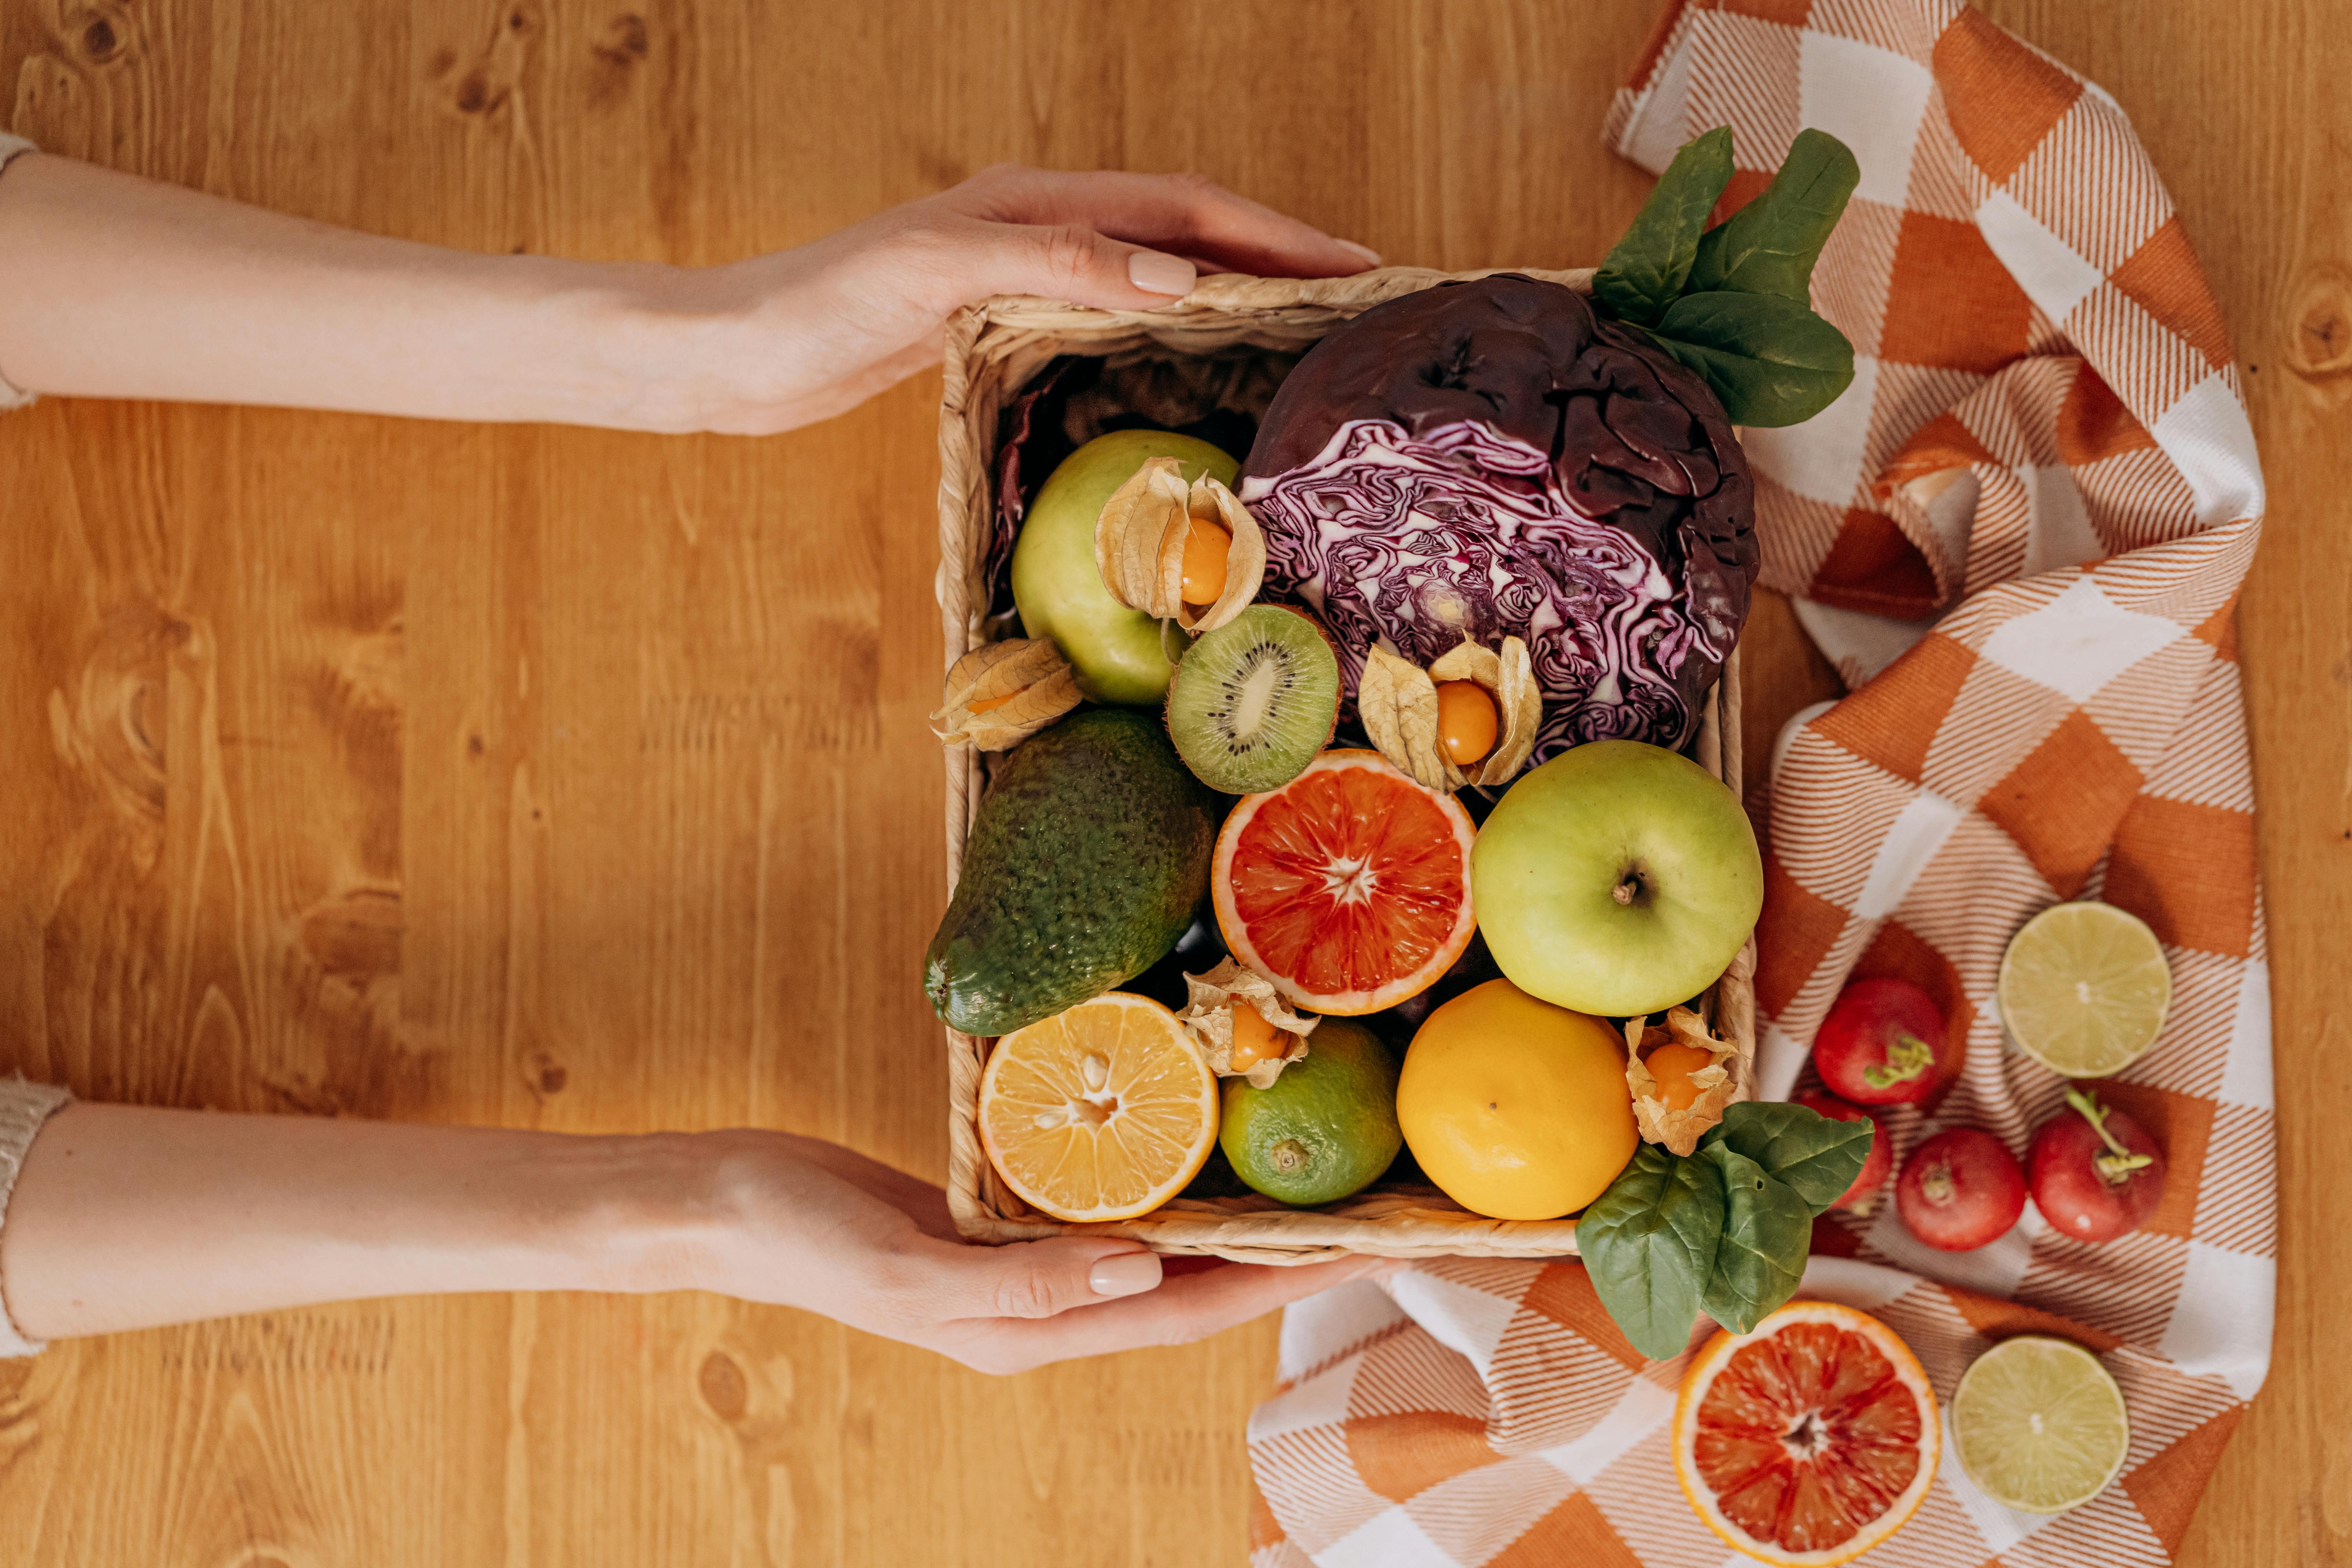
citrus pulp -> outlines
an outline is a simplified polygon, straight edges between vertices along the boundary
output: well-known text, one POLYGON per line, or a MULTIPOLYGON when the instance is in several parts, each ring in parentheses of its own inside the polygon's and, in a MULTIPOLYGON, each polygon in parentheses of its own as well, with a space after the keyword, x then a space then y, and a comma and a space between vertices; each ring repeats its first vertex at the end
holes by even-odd
POLYGON ((1242 797, 1219 835, 1211 875, 1217 922, 1234 958, 1267 978, 1288 1004, 1328 1015, 1367 1015, 1405 1001, 1435 982, 1459 958, 1476 929, 1467 873, 1475 831, 1467 813, 1452 796, 1422 787, 1370 750, 1326 751, 1281 789, 1242 797))
POLYGON ((1996 1501, 2021 1511, 2049 1514, 2081 1505, 2103 1490, 2122 1466, 2129 1446, 2129 1427, 2121 1391, 2095 1355, 2069 1341, 2028 1334, 2001 1342, 1972 1363, 1954 1391, 1951 1409, 1953 1435, 1960 1465, 1973 1482, 1996 1501))
POLYGON ((1220 1118, 1215 1077, 1173 1014, 1150 998, 1111 992, 1000 1037, 982 1073, 977 1116, 983 1146, 998 1174, 1026 1201, 1046 1214, 1067 1221, 1107 1221, 1135 1217, 1172 1198, 1197 1173, 1215 1142, 1220 1118))
POLYGON ((2102 1078, 2119 1070, 2152 1046, 2168 1012, 2172 981, 2161 944, 2146 922, 2108 904, 2084 901, 2057 904, 2034 916, 2010 942, 2000 968, 1996 990, 2003 1024, 2021 1049, 2053 1072, 2072 1078, 2102 1078))
POLYGON ((1815 1568, 1846 1562, 1885 1541, 1906 1522, 1924 1500, 1937 1465, 1941 1436, 1932 1389, 1915 1355, 1886 1326, 1857 1310, 1828 1302, 1798 1301, 1779 1309, 1746 1335, 1719 1332, 1696 1354, 1684 1377, 1673 1424, 1676 1475, 1692 1506, 1715 1534, 1743 1553, 1767 1563, 1815 1568))

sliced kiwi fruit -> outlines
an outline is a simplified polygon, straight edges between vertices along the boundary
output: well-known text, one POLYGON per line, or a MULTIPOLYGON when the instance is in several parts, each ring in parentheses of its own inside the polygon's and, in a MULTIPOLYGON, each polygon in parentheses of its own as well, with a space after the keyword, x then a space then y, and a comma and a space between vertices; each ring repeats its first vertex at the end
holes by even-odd
POLYGON ((1167 700, 1166 723, 1178 753, 1204 784, 1223 794, 1244 795, 1274 790, 1298 775, 1332 738, 1342 679, 1336 656, 1322 629, 1307 615, 1286 606, 1257 604, 1195 641, 1177 667, 1167 700))

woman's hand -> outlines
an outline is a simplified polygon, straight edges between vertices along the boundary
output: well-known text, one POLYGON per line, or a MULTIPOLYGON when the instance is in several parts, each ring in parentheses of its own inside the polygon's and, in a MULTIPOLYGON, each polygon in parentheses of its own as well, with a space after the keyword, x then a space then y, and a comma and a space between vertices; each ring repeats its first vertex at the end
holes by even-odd
POLYGON ((670 432, 775 433, 832 416, 939 360, 942 321, 958 306, 999 292, 1037 293, 1097 306, 1144 310, 1181 297, 1200 269, 1314 276, 1360 272, 1379 258, 1194 176, 1062 173, 1004 165, 795 249, 708 268, 475 254, 346 231, 37 153, 0 171, 0 376, 23 390, 76 395, 279 405, 486 421, 540 421, 670 432))
POLYGON ((1131 1241, 1076 1237, 990 1248, 958 1240, 940 1190, 835 1144, 763 1130, 606 1137, 75 1103, 58 1112, 30 1145, 0 1230, 0 1275, 14 1321, 33 1338, 76 1337, 331 1301, 462 1291, 568 1289, 637 1293, 698 1288, 822 1313, 865 1331, 939 1351, 986 1372, 1012 1372, 1069 1357, 1195 1340, 1384 1264, 1370 1259, 1287 1268, 1221 1265, 1162 1278, 1160 1259, 1131 1241))
POLYGON ((1163 1272, 1160 1258, 1135 1243, 1106 1237, 1066 1237, 995 1247, 972 1245, 957 1237, 940 1190, 835 1144, 778 1133, 742 1131, 702 1135, 717 1156, 712 1226, 694 1268, 698 1285, 727 1295, 813 1310, 866 1331, 940 1352, 981 1371, 1003 1374, 1072 1357, 1198 1340, 1333 1285, 1394 1268, 1388 1260, 1364 1258, 1283 1268, 1219 1263, 1163 1272))
POLYGON ((647 354, 647 378, 687 402, 659 418, 697 428, 761 435, 826 418, 940 361, 944 319, 958 307, 997 293, 1032 294, 1108 309, 1145 310, 1170 303, 1189 292, 1201 271, 1309 277, 1349 275, 1379 264, 1379 257, 1192 175, 1055 172, 1004 163, 935 196, 906 204, 802 247, 674 278, 680 330, 634 350, 622 341, 617 357, 647 354))

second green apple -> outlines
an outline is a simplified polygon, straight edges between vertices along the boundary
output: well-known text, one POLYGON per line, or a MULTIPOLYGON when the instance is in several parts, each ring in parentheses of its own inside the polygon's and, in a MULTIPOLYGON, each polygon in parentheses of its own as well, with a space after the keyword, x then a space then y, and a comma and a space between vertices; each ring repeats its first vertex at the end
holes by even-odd
POLYGON ((1479 832, 1472 859, 1472 886, 1481 932, 1504 975, 1530 994, 1580 1013, 1618 1017, 1649 1014, 1691 999, 1719 977, 1752 931, 1760 910, 1763 869, 1754 833, 1734 793, 1697 764, 1672 752, 1632 741, 1588 742, 1553 758, 1515 783, 1479 832))

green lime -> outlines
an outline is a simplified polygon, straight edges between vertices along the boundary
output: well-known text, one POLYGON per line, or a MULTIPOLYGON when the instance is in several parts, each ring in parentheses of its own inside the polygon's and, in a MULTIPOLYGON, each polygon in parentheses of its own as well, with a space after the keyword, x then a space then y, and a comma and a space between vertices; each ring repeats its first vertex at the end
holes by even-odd
POLYGON ((2049 1514, 2078 1506, 2103 1491, 2121 1468, 2129 1446, 2129 1424, 2117 1384, 2094 1354, 2069 1341, 2027 1334, 2006 1340, 1980 1355, 1960 1378, 1948 1408, 1958 1457, 1969 1479, 1993 1500, 2021 1511, 2049 1514))
POLYGON ((1348 1019, 1325 1018, 1307 1037, 1308 1055, 1287 1067, 1270 1088, 1259 1090, 1240 1077, 1223 1079, 1220 1146, 1241 1180, 1263 1194, 1294 1205, 1322 1205, 1349 1196, 1378 1178, 1394 1159, 1402 1142, 1394 1103, 1399 1073, 1397 1061, 1369 1028, 1348 1019))

